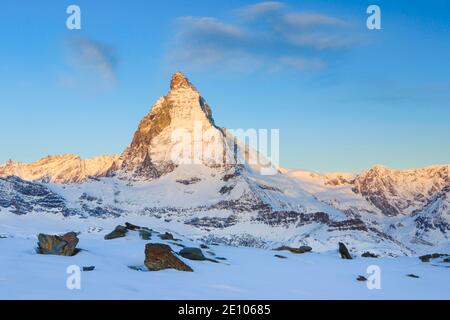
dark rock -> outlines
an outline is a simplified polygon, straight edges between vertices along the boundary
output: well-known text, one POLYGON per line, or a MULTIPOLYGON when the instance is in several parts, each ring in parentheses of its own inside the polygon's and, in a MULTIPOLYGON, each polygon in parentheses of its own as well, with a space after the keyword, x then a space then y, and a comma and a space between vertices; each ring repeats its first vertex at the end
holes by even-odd
POLYGON ((73 256, 79 252, 79 251, 76 247, 79 241, 76 232, 70 232, 62 236, 42 234, 38 234, 38 247, 37 252, 41 254, 50 255, 73 256))
POLYGON ((125 224, 126 229, 133 231, 140 229, 140 227, 127 222, 125 224))
POLYGON ((198 248, 183 248, 178 254, 185 258, 191 260, 203 261, 207 259, 206 258, 203 254, 202 250, 198 248))
POLYGON ((442 261, 445 263, 450 263, 450 258, 446 258, 442 261))
POLYGON ((276 251, 288 251, 292 253, 299 254, 307 253, 312 251, 312 248, 308 246, 302 246, 298 248, 294 248, 286 246, 282 246, 278 248, 273 249, 276 251))
POLYGON ((149 240, 151 239, 151 235, 152 235, 150 230, 146 229, 140 229, 139 231, 139 235, 141 239, 145 240, 149 240))
POLYGON ((275 255, 273 256, 281 259, 287 259, 287 257, 280 255, 276 254, 278 255, 275 255))
POLYGON ((144 265, 151 271, 157 271, 167 269, 174 269, 182 271, 192 272, 193 270, 187 265, 175 256, 172 252, 170 246, 163 244, 147 244, 145 248, 145 260, 144 265))
POLYGON ((449 255, 447 254, 432 253, 434 254, 430 254, 419 257, 419 259, 423 262, 430 262, 431 259, 437 259, 443 257, 449 257, 449 255))
POLYGON ((234 186, 223 186, 219 191, 219 193, 223 195, 225 194, 229 194, 234 188, 234 186))
POLYGON ((203 244, 201 244, 200 247, 202 249, 209 249, 209 247, 207 245, 203 244))
POLYGON ((172 234, 168 232, 165 233, 161 235, 158 236, 163 240, 174 240, 174 238, 172 234))
POLYGON ((342 259, 346 259, 350 260, 353 259, 348 249, 347 248, 344 243, 339 242, 339 252, 341 256, 342 259))
POLYGON ((367 251, 367 252, 364 253, 360 256, 367 258, 378 258, 379 256, 373 253, 367 251))
POLYGON ((119 225, 110 233, 106 235, 105 235, 104 239, 107 240, 117 239, 118 238, 125 237, 128 232, 128 230, 126 227, 119 225))
POLYGON ((81 269, 85 272, 94 271, 95 267, 96 266, 86 266, 81 269))
POLYGON ((414 274, 409 274, 406 276, 413 278, 420 278, 420 277, 414 274))
POLYGON ((201 181, 201 179, 196 177, 193 177, 193 178, 185 180, 176 180, 176 182, 184 185, 191 185, 197 183, 201 181))
POLYGON ((362 282, 367 281, 367 278, 361 275, 360 274, 357 278, 357 281, 361 281, 362 282))
POLYGON ((222 260, 223 261, 228 260, 226 258, 222 257, 216 257, 217 260, 222 260))

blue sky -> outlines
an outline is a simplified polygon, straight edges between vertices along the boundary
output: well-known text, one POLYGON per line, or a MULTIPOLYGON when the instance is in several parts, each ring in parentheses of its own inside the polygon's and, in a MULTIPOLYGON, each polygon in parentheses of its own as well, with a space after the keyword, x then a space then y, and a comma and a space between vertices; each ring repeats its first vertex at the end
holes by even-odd
POLYGON ((3 0, 0 6, 0 163, 10 159, 32 161, 48 155, 72 153, 87 157, 103 154, 120 153, 130 141, 138 123, 158 97, 167 93, 170 74, 179 69, 185 72, 211 105, 217 125, 230 128, 280 128, 281 164, 287 167, 326 171, 359 171, 379 163, 396 168, 408 168, 450 162, 450 5, 444 1, 288 1, 263 3, 255 1, 150 1, 146 0, 110 1, 103 0, 41 1, 3 0), (82 13, 82 31, 66 29, 66 7, 71 4, 80 5, 82 13), (382 30, 367 30, 366 25, 366 8, 371 4, 380 5, 382 13, 382 30))

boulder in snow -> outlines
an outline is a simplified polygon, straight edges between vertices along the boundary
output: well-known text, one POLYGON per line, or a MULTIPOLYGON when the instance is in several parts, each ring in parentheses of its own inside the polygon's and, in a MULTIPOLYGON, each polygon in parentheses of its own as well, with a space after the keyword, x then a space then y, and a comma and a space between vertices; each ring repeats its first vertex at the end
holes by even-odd
POLYGON ((431 259, 436 259, 446 257, 450 257, 450 255, 446 254, 432 253, 434 254, 430 254, 424 255, 418 258, 423 262, 430 262, 431 259))
POLYGON ((128 231, 128 230, 126 227, 119 225, 110 233, 106 235, 105 235, 104 239, 106 240, 110 240, 122 237, 125 237, 128 231))
POLYGON ((274 249, 276 251, 288 251, 292 253, 299 254, 307 253, 312 251, 312 248, 308 246, 302 246, 298 248, 294 248, 286 246, 282 246, 274 249))
POLYGON ((76 247, 79 241, 76 232, 69 232, 62 236, 56 235, 38 234, 38 247, 37 252, 41 254, 51 255, 70 256, 74 256, 79 251, 76 247))
POLYGON ((367 278, 361 275, 360 274, 357 278, 357 281, 363 282, 367 281, 367 278))
POLYGON ((368 251, 364 252, 361 256, 367 258, 378 258, 379 256, 375 254, 368 251))
POLYGON ((151 271, 158 271, 166 269, 175 269, 181 271, 193 272, 193 270, 187 265, 179 259, 172 253, 172 249, 168 245, 164 244, 147 244, 145 248, 145 259, 144 263, 147 268, 151 271))
POLYGON ((179 255, 187 259, 192 260, 203 261, 207 259, 204 255, 201 249, 197 248, 183 248, 179 253, 179 255))
POLYGON ((126 222, 125 225, 126 229, 133 231, 140 229, 140 227, 136 225, 134 225, 130 223, 126 222))
POLYGON ((353 259, 349 251, 343 242, 339 242, 339 252, 341 256, 342 259, 346 259, 350 260, 353 259))

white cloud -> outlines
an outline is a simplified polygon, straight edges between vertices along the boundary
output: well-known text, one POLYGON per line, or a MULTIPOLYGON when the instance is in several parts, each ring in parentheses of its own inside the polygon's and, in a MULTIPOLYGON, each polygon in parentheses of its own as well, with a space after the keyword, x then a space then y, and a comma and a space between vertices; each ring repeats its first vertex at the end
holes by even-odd
POLYGON ((331 53, 349 46, 352 42, 352 38, 349 34, 349 25, 345 20, 325 14, 293 11, 282 2, 268 1, 237 9, 238 17, 224 22, 214 17, 182 17, 177 19, 176 32, 172 42, 172 46, 169 61, 178 68, 185 69, 203 69, 214 68, 247 70, 264 69, 270 71, 288 69, 301 71, 320 70, 326 65, 325 61, 331 53))
POLYGON ((179 33, 184 34, 190 36, 194 35, 197 36, 204 36, 210 34, 214 36, 219 36, 240 37, 244 36, 244 31, 237 26, 231 24, 227 24, 215 18, 209 17, 196 17, 188 16, 178 18, 177 21, 179 24, 179 33))

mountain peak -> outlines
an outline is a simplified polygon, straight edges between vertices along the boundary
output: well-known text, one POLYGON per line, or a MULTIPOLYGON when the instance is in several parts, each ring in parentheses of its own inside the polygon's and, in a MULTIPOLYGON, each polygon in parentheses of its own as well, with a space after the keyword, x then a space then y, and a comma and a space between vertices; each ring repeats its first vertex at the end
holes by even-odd
POLYGON ((190 83, 188 79, 181 71, 176 71, 172 77, 170 85, 170 89, 173 90, 182 88, 187 89, 191 89, 195 91, 197 91, 195 87, 190 83))

